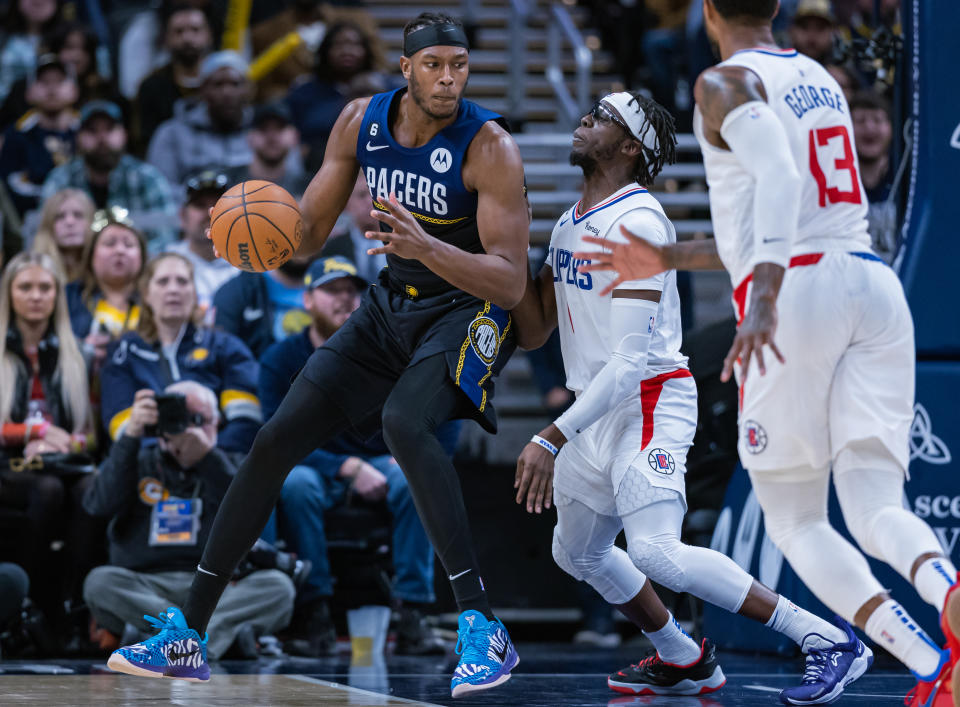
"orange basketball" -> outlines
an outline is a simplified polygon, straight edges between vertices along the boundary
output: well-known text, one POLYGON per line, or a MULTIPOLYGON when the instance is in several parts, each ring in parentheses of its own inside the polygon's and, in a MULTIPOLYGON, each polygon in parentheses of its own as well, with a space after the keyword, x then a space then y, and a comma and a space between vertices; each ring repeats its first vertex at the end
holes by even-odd
POLYGON ((298 201, 283 188, 269 181, 251 180, 235 185, 223 194, 214 207, 211 216, 211 238, 220 255, 234 266, 245 271, 260 272, 277 268, 289 259, 301 244, 303 227, 298 201))

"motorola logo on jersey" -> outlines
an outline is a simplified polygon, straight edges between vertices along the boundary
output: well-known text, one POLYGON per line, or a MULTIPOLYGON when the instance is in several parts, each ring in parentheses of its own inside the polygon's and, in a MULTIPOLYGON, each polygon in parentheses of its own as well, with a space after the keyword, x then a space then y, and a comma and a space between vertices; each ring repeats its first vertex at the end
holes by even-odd
POLYGON ((433 150, 430 156, 430 165, 437 173, 444 173, 448 171, 452 165, 452 155, 448 149, 440 147, 433 150))
POLYGON ((430 178, 408 171, 368 166, 366 170, 366 180, 371 193, 380 203, 386 203, 391 192, 395 194, 399 202, 409 209, 440 216, 448 214, 447 195, 447 186, 440 182, 435 182, 430 178))
POLYGON ((744 442, 749 453, 756 454, 763 452, 767 445, 767 434, 762 426, 758 423, 752 420, 745 420, 743 430, 744 442))
POLYGON ((654 448, 649 452, 647 460, 650 467, 655 472, 665 475, 672 475, 675 470, 675 461, 671 454, 662 448, 654 448))
POLYGON ((551 247, 548 256, 554 275, 554 282, 564 282, 586 291, 592 290, 593 282, 590 273, 580 273, 577 268, 591 261, 574 258, 572 252, 564 249, 551 247))

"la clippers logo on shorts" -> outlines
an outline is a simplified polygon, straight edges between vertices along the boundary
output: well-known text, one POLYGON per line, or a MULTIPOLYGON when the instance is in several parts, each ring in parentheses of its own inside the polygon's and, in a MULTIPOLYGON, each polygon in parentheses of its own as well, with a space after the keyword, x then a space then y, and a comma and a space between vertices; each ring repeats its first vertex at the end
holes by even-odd
POLYGON ((487 317, 479 317, 472 321, 469 327, 469 336, 472 347, 478 356, 485 364, 490 365, 495 361, 499 346, 499 329, 495 321, 487 317))
POLYGON ((675 467, 675 461, 671 454, 661 448, 654 448, 648 455, 648 463, 653 471, 665 475, 670 475, 674 473, 675 467))
POLYGON ((748 452, 752 454, 759 454, 766 448, 768 439, 767 434, 762 426, 758 423, 751 420, 744 421, 744 439, 748 452))

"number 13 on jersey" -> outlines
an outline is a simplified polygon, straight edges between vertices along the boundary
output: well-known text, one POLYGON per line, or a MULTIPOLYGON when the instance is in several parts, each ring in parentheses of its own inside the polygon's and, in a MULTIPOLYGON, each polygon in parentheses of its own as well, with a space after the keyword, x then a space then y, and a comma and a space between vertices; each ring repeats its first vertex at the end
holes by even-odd
POLYGON ((824 207, 829 203, 847 203, 858 204, 862 203, 861 189, 857 172, 857 165, 850 138, 846 126, 840 125, 811 130, 809 134, 809 162, 811 171, 818 186, 820 207, 824 207), (850 181, 850 190, 844 190, 837 186, 829 186, 827 175, 821 165, 821 158, 817 150, 835 155, 837 145, 842 149, 842 157, 833 159, 833 164, 829 165, 830 156, 825 156, 825 162, 828 166, 833 183, 840 172, 848 172, 850 181))

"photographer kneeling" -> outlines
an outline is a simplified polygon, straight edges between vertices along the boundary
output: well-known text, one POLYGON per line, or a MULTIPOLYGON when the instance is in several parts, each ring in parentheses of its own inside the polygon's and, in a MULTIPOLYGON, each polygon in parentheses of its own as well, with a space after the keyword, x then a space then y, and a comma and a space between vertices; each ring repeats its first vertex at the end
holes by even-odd
MULTIPOLYGON (((193 381, 180 381, 167 387, 163 396, 146 389, 137 390, 128 423, 95 477, 83 503, 89 513, 111 518, 109 527, 110 565, 95 568, 84 582, 84 597, 98 625, 120 637, 127 623, 146 630, 142 615, 155 612, 158 606, 182 606, 219 505, 237 468, 216 445, 219 413, 216 396, 209 388, 193 381), (157 444, 141 443, 142 437, 157 436, 157 444)), ((208 653, 213 660, 222 656, 240 635, 244 646, 249 646, 248 637, 271 633, 286 626, 292 614, 295 590, 292 580, 279 570, 257 570, 228 586, 211 620, 208 653)))

